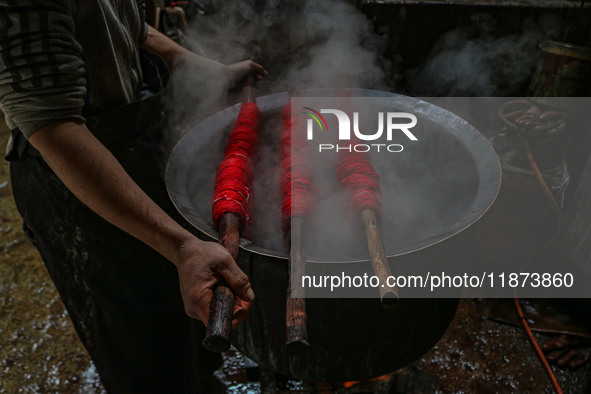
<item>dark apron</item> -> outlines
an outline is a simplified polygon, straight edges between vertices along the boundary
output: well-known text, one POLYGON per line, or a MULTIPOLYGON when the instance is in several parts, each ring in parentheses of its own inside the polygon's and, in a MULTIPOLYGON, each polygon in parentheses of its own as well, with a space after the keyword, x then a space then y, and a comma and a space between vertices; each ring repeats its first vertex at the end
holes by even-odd
MULTIPOLYGON (((219 365, 220 357, 206 351, 200 344, 204 326, 185 314, 179 290, 178 273, 174 265, 144 244, 102 219, 83 204, 70 192, 44 162, 40 155, 18 130, 13 132, 12 144, 7 155, 11 162, 11 181, 17 207, 23 218, 23 228, 40 253, 74 324, 75 329, 91 356, 107 391, 114 393, 183 393, 205 392, 204 382, 219 365)), ((168 75, 166 68, 159 58, 150 55, 142 61, 144 77, 148 82, 146 92, 142 101, 98 115, 86 117, 87 127, 114 155, 134 181, 166 212, 182 224, 181 219, 168 197, 158 164, 157 140, 163 122, 161 100, 168 75)))

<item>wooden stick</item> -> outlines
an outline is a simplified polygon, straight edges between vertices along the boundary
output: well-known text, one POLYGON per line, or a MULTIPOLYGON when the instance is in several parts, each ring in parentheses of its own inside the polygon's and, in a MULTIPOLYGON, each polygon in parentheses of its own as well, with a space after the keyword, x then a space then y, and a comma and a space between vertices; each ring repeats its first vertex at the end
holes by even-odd
MULTIPOLYGON (((211 304, 205 338, 203 340, 203 344, 205 348, 213 352, 220 353, 226 351, 230 348, 230 332, 235 301, 235 296, 225 281, 219 283, 214 292, 211 304)), ((226 248, 234 260, 237 260, 239 248, 240 235, 239 231, 240 227, 240 219, 238 215, 233 213, 228 213, 223 215, 219 222, 219 226, 220 244, 226 248)))
POLYGON ((255 85, 256 79, 252 76, 250 76, 246 79, 243 91, 244 102, 253 103, 255 103, 255 85))
POLYGON ((399 298, 397 290, 395 286, 389 287, 387 283, 387 278, 392 275, 388 263, 383 244, 379 223, 374 211, 370 209, 365 209, 360 213, 365 230, 367 240, 371 263, 374 273, 379 279, 379 293, 382 306, 386 309, 392 309, 396 308, 399 302, 399 298))
MULTIPOLYGON (((206 332, 203 342, 204 347, 213 352, 220 353, 228 350, 231 344, 230 339, 230 335, 231 325, 235 300, 235 296, 225 281, 221 281, 214 290, 206 332)), ((237 214, 231 213, 225 213, 219 221, 219 241, 228 251, 234 260, 237 261, 240 238, 240 218, 237 214)), ((244 102, 255 103, 255 80, 252 76, 247 78, 243 91, 244 102)))
POLYGON ((301 279, 305 272, 306 256, 302 235, 304 224, 304 219, 299 217, 292 217, 291 222, 291 244, 289 258, 289 284, 287 292, 286 313, 286 350, 296 352, 309 347, 306 324, 307 318, 304 294, 304 290, 302 286, 301 279))

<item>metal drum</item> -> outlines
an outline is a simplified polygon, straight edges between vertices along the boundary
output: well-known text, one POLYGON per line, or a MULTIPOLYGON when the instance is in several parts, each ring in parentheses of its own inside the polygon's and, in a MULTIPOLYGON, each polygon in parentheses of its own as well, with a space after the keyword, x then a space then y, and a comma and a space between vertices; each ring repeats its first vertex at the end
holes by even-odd
MULTIPOLYGON (((383 309, 377 299, 306 299, 309 350, 295 354, 284 351, 286 290, 288 286, 287 252, 275 234, 281 231, 279 176, 279 143, 281 136, 280 113, 288 98, 286 92, 258 98, 257 103, 263 113, 262 146, 255 167, 255 178, 265 167, 266 175, 254 181, 253 222, 262 211, 267 214, 262 223, 256 224, 242 240, 238 264, 248 275, 257 296, 248 318, 233 334, 232 343, 242 352, 265 368, 308 381, 340 381, 359 380, 387 373, 411 363, 431 348, 443 335, 456 311, 458 299, 401 299, 399 308, 393 311, 383 309)), ((427 102, 386 92, 347 88, 353 97, 385 97, 391 99, 393 108, 415 114, 421 122, 429 122, 437 131, 414 153, 396 165, 379 161, 374 164, 382 179, 383 198, 394 202, 385 206, 382 224, 385 249, 394 273, 397 266, 411 266, 419 262, 466 259, 473 244, 472 232, 465 230, 485 213, 496 197, 500 182, 500 167, 496 155, 488 142, 474 127, 455 115, 427 102), (418 198, 424 201, 424 207, 414 208, 407 205, 418 198), (419 188, 416 182, 428 175, 430 179, 419 188)), ((238 104, 208 118, 189 131, 179 142, 170 157, 166 171, 166 183, 171 198, 179 211, 205 239, 217 239, 217 232, 211 220, 211 205, 216 169, 222 158, 224 147, 239 110, 238 104)), ((369 261, 344 258, 342 264, 352 264, 370 273, 369 261)), ((313 257, 307 264, 309 271, 328 262, 313 257)), ((313 91, 314 96, 331 96, 332 91, 313 91)))

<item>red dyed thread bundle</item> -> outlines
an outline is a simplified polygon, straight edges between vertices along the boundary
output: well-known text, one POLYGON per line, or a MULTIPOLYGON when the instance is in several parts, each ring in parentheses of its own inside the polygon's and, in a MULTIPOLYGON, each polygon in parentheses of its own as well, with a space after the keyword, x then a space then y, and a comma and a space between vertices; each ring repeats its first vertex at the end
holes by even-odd
MULTIPOLYGON (((337 179, 345 185, 346 189, 352 193, 352 209, 358 213, 365 209, 372 209, 380 218, 383 214, 380 181, 379 175, 375 171, 368 153, 362 152, 357 152, 353 151, 341 151, 336 171, 337 175, 337 179)), ((354 137, 351 138, 351 148, 359 141, 354 137)))
POLYGON ((312 183, 311 167, 307 156, 308 146, 303 133, 293 132, 298 129, 292 124, 291 109, 291 102, 288 101, 283 110, 282 114, 283 132, 281 140, 281 169, 280 184, 282 192, 282 212, 283 222, 285 226, 289 225, 291 217, 309 217, 312 213, 316 198, 317 192, 312 183))
POLYGON ((257 105, 253 103, 244 103, 241 108, 236 122, 226 145, 222 162, 217 169, 212 209, 213 220, 216 228, 221 217, 227 213, 234 213, 240 216, 243 225, 249 222, 248 208, 250 196, 250 185, 252 178, 252 172, 251 157, 258 148, 258 134, 261 118, 261 114, 257 105))

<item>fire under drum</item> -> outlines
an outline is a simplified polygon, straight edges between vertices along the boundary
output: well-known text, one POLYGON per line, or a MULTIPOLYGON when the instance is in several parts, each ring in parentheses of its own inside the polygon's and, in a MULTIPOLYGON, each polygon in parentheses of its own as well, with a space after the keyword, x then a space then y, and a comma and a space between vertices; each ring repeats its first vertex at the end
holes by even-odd
MULTIPOLYGON (((338 381, 359 380, 387 373, 411 363, 433 346, 444 333, 455 313, 458 301, 454 298, 401 299, 397 310, 385 310, 377 299, 319 298, 306 299, 307 325, 309 348, 289 353, 285 348, 285 310, 288 281, 288 251, 282 235, 280 168, 281 111, 290 98, 285 93, 257 98, 256 102, 262 113, 262 124, 259 138, 260 150, 255 161, 250 215, 253 223, 241 239, 238 263, 247 274, 257 295, 248 318, 232 335, 232 344, 264 368, 308 381, 338 381)), ((500 166, 492 147, 477 130, 458 116, 427 102, 386 92, 347 88, 352 97, 383 97, 389 100, 390 111, 409 112, 417 116, 419 124, 428 124, 430 131, 410 153, 372 156, 373 165, 380 175, 383 201, 382 236, 386 254, 394 274, 401 267, 427 262, 452 262, 468 259, 473 241, 470 231, 465 231, 485 213, 496 197, 500 183, 500 166)), ((177 145, 170 157, 166 171, 166 184, 172 200, 181 214, 205 239, 217 239, 218 233, 213 223, 211 205, 217 166, 221 161, 225 145, 240 108, 237 104, 211 116, 189 131, 177 145)), ((344 205, 333 189, 340 185, 336 180, 321 183, 314 222, 318 234, 329 234, 311 243, 308 255, 307 272, 328 264, 338 272, 338 266, 357 267, 364 272, 370 272, 363 228, 344 229, 333 208, 344 205), (359 243, 344 241, 351 238, 359 238, 359 243)), ((300 96, 332 97, 336 92, 329 90, 300 91, 300 96)))

